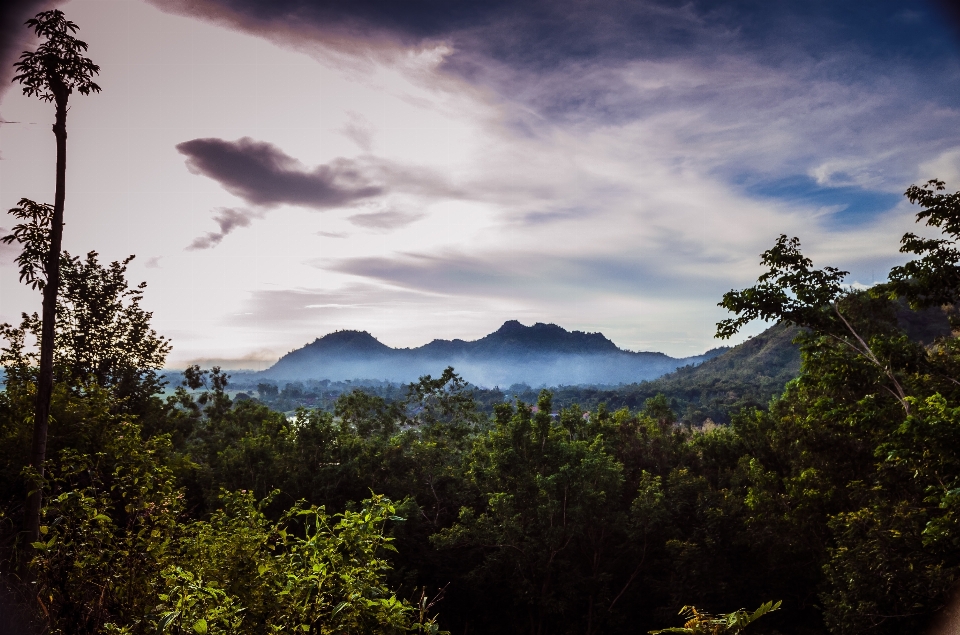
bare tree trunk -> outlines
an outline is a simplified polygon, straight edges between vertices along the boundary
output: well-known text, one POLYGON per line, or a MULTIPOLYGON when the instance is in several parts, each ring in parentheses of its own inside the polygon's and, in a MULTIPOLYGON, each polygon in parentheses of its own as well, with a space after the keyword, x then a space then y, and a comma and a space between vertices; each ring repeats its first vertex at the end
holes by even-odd
MULTIPOLYGON (((57 143, 56 188, 53 214, 50 231, 50 248, 45 265, 46 279, 43 294, 39 373, 37 387, 31 460, 31 465, 42 477, 44 473, 50 405, 53 383, 53 364, 56 308, 60 274, 60 256, 62 239, 65 192, 66 146, 67 133, 65 125, 69 92, 63 84, 51 82, 56 99, 56 117, 53 129, 57 143)), ((41 483, 35 483, 27 501, 25 528, 31 543, 39 540, 39 532, 42 501, 41 483)))

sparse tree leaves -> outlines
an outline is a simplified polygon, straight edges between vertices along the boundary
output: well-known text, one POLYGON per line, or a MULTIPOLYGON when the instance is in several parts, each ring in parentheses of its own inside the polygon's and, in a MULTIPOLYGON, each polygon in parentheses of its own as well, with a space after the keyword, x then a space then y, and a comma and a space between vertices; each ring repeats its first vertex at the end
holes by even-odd
POLYGON ((832 306, 845 294, 842 282, 848 272, 831 267, 818 270, 812 268, 812 261, 801 254, 799 239, 780 235, 774 247, 761 254, 761 263, 770 269, 761 275, 756 286, 740 291, 731 291, 725 294, 719 305, 738 315, 717 323, 716 338, 727 339, 738 333, 743 326, 756 319, 780 321, 820 331, 830 330, 837 322, 832 306))
POLYGON ((20 282, 28 284, 31 288, 43 290, 47 279, 45 268, 46 260, 50 250, 50 228, 54 210, 51 205, 38 203, 23 197, 15 207, 7 212, 15 218, 24 221, 14 226, 11 234, 1 237, 0 241, 7 244, 18 242, 21 246, 21 252, 16 261, 20 268, 19 276, 20 282))
POLYGON ((686 635, 737 635, 747 626, 766 614, 778 610, 781 605, 781 601, 773 602, 771 601, 763 604, 752 613, 743 609, 723 615, 712 615, 700 610, 693 606, 684 606, 680 614, 688 620, 683 627, 650 631, 651 635, 663 635, 667 634, 686 635))
POLYGON ((45 101, 64 101, 75 90, 84 95, 102 90, 92 79, 101 68, 83 55, 89 46, 72 35, 78 31, 78 26, 65 18, 61 10, 52 10, 39 13, 25 23, 37 36, 46 39, 35 51, 27 51, 21 54, 20 59, 14 66, 18 73, 12 80, 23 84, 23 93, 28 96, 35 96, 45 101))
MULTIPOLYGON (((145 286, 144 282, 131 289, 126 278, 127 267, 133 257, 104 266, 100 263, 96 252, 89 252, 84 260, 64 252, 61 258, 60 294, 58 292, 54 364, 57 379, 77 388, 89 382, 114 390, 119 397, 146 398, 160 389, 156 372, 161 369, 171 348, 168 340, 158 334, 150 326, 152 313, 141 308, 145 286)), ((21 341, 17 354, 11 348, 4 359, 7 364, 24 366, 36 363, 25 356, 22 360, 15 359, 16 355, 26 355, 22 347, 24 335, 29 333, 39 342, 43 323, 37 314, 24 315, 18 334, 11 327, 5 335, 9 341, 21 341)), ((31 251, 25 247, 24 256, 31 251)))
POLYGON ((924 238, 912 233, 905 234, 901 241, 900 253, 917 254, 919 258, 891 269, 889 288, 891 296, 905 298, 914 309, 953 304, 960 298, 960 251, 957 247, 957 241, 960 237, 960 192, 951 194, 941 194, 945 189, 944 182, 934 179, 921 186, 912 185, 905 194, 911 203, 920 205, 922 209, 916 216, 916 222, 925 221, 926 226, 940 229, 947 238, 924 238))

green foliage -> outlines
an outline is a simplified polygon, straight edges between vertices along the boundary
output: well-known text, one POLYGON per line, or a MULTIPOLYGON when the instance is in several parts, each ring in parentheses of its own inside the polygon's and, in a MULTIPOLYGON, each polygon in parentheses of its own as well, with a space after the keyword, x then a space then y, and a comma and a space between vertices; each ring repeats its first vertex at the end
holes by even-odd
POLYGON ((719 356, 698 365, 682 368, 668 375, 646 383, 650 392, 658 391, 678 402, 677 412, 685 422, 700 426, 707 417, 717 423, 728 423, 733 414, 745 407, 766 407, 772 398, 781 394, 788 383, 800 374, 800 349, 793 341, 800 333, 800 328, 777 324, 719 356))
MULTIPOLYGON (((130 288, 126 279, 127 266, 134 256, 105 267, 99 263, 97 252, 90 252, 83 261, 64 252, 61 257, 54 356, 54 372, 57 383, 77 388, 89 383, 112 389, 126 410, 141 408, 162 387, 157 372, 163 365, 171 347, 167 340, 150 327, 151 313, 140 307, 146 283, 130 288)), ((28 335, 39 343, 42 326, 39 316, 24 314, 20 326, 0 325, 0 332, 9 343, 0 355, 5 367, 14 369, 14 380, 33 381, 31 368, 37 366, 38 354, 27 351, 25 344, 28 335)))
POLYGON ((781 321, 790 324, 827 331, 836 321, 829 308, 845 294, 841 282, 848 272, 831 267, 820 270, 811 269, 812 261, 801 254, 799 239, 781 235, 774 246, 761 255, 761 264, 769 267, 769 271, 761 275, 756 286, 740 291, 731 291, 725 294, 719 305, 737 314, 736 318, 726 319, 717 324, 717 338, 727 339, 736 334, 746 324, 756 319, 781 321))
POLYGON ((109 623, 133 626, 149 614, 156 599, 161 572, 175 558, 174 539, 178 530, 178 517, 182 507, 171 470, 163 465, 163 455, 171 450, 164 436, 143 441, 135 424, 107 420, 109 435, 103 452, 83 454, 66 449, 48 471, 46 505, 42 513, 41 542, 34 544, 35 554, 30 566, 36 583, 37 599, 52 633, 97 633, 109 623))
POLYGON ((683 628, 676 627, 658 630, 650 631, 651 635, 656 635, 672 633, 687 635, 737 635, 747 626, 766 614, 780 608, 781 600, 775 603, 771 601, 763 604, 752 613, 742 609, 728 614, 716 616, 700 611, 693 606, 684 606, 680 614, 688 619, 683 628))
MULTIPOLYGON (((126 280, 127 267, 133 256, 105 267, 99 263, 96 252, 89 252, 84 260, 64 252, 61 258, 60 292, 57 301, 57 317, 55 347, 55 375, 58 381, 71 383, 91 381, 101 386, 112 388, 120 399, 128 399, 137 404, 158 391, 159 381, 156 372, 161 368, 171 347, 168 341, 150 328, 151 313, 140 307, 146 282, 130 288, 126 280)), ((40 323, 31 324, 31 330, 39 334, 40 323)))
POLYGON ((422 376, 419 381, 408 386, 408 394, 405 401, 408 408, 413 408, 412 424, 433 426, 440 424, 462 426, 480 422, 477 416, 477 405, 472 393, 462 378, 455 373, 453 367, 447 367, 438 378, 434 379, 429 375, 422 376))
POLYGON ((646 400, 643 408, 644 414, 657 421, 660 425, 665 426, 673 424, 676 420, 676 415, 670 407, 665 395, 659 394, 646 400))
POLYGON ((912 185, 905 194, 909 201, 922 207, 916 218, 916 222, 925 221, 926 226, 939 228, 947 238, 928 239, 907 232, 902 239, 900 252, 917 254, 920 258, 891 269, 889 288, 892 296, 906 298, 914 308, 948 305, 955 303, 960 295, 960 253, 955 244, 960 235, 960 193, 940 194, 945 188, 944 182, 933 178, 922 186, 912 185))
MULTIPOLYGON (((257 502, 249 492, 223 493, 222 508, 216 511, 208 522, 195 523, 185 529, 181 545, 184 560, 194 563, 196 575, 222 591, 221 595, 229 604, 244 607, 243 622, 249 626, 243 630, 236 626, 232 632, 313 632, 322 633, 365 632, 378 628, 394 628, 400 631, 410 628, 411 607, 393 594, 384 583, 384 576, 390 567, 381 554, 395 549, 383 533, 385 525, 394 515, 395 507, 380 495, 365 501, 362 510, 329 516, 320 508, 298 504, 286 511, 277 522, 272 522, 263 513, 268 501, 257 502)), ((169 600, 164 600, 167 610, 175 610, 169 600)))
POLYGON ((171 451, 167 437, 142 440, 137 425, 118 422, 104 451, 91 456, 65 450, 48 473, 49 501, 43 512, 42 537, 30 566, 36 581, 37 599, 51 633, 143 632, 248 633, 279 632, 350 633, 428 629, 435 623, 429 615, 417 616, 410 603, 398 599, 385 583, 390 566, 383 555, 395 550, 384 532, 386 524, 395 519, 395 507, 381 495, 363 502, 361 510, 328 515, 323 509, 298 502, 273 521, 263 513, 270 500, 257 501, 250 492, 222 493, 220 505, 208 520, 184 519, 183 496, 163 458, 171 451))
POLYGON ((381 397, 369 394, 361 390, 355 390, 342 396, 336 402, 334 413, 342 422, 358 432, 360 436, 366 437, 374 433, 389 437, 396 431, 398 422, 402 416, 399 404, 389 404, 381 397))
MULTIPOLYGON (((160 601, 157 608, 158 618, 156 625, 156 633, 193 633, 201 635, 239 632, 243 622, 243 610, 232 597, 214 583, 207 583, 201 578, 177 566, 172 566, 162 573, 165 585, 158 597, 160 601)), ((129 628, 120 629, 114 626, 118 632, 130 632, 129 628)))

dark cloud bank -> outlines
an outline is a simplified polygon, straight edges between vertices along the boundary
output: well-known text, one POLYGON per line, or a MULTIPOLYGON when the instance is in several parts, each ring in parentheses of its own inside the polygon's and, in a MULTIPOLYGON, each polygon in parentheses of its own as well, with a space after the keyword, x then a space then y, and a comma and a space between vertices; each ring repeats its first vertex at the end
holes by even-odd
MULTIPOLYGON (((260 210, 220 209, 213 218, 221 230, 197 237, 186 249, 194 250, 214 247, 236 228, 248 226, 253 218, 261 217, 267 208, 285 204, 321 210, 347 206, 395 191, 404 191, 425 196, 464 197, 464 193, 446 183, 443 178, 428 170, 401 166, 376 157, 366 156, 359 160, 338 158, 326 164, 309 168, 272 144, 247 138, 231 141, 215 138, 200 138, 178 144, 176 149, 186 157, 186 165, 191 172, 213 179, 228 191, 260 210)), ((387 232, 408 225, 422 218, 423 214, 388 209, 351 215, 348 219, 355 226, 387 232)))
MULTIPOLYGON (((279 0, 268 3, 252 0, 151 0, 163 9, 225 23, 240 29, 283 38, 315 38, 325 33, 371 40, 391 39, 400 44, 411 45, 440 40, 452 43, 457 52, 449 61, 450 68, 467 77, 482 73, 483 57, 505 67, 542 71, 573 64, 594 64, 599 60, 657 59, 761 50, 769 63, 796 56, 827 57, 831 51, 854 48, 882 59, 935 58, 954 45, 949 25, 960 25, 960 12, 951 1, 855 0, 840 3, 827 0, 796 0, 789 2, 765 2, 758 0, 493 0, 486 2, 451 2, 444 0, 415 0, 401 3, 388 0, 279 0)), ((571 102, 589 96, 570 94, 571 102)))
POLYGON ((232 141, 214 138, 202 138, 180 143, 175 148, 187 157, 187 166, 192 171, 215 180, 231 193, 252 204, 268 207, 283 204, 299 205, 319 209, 342 206, 357 200, 382 194, 383 188, 372 183, 356 162, 345 159, 337 159, 327 164, 308 169, 273 145, 248 138, 232 141))

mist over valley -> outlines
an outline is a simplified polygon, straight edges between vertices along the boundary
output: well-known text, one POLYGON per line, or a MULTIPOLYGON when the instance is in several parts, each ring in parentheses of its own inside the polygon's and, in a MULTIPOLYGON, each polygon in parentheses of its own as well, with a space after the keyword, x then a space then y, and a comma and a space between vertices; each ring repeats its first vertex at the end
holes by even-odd
POLYGON ((426 374, 437 376, 448 366, 453 366, 459 375, 472 384, 488 388, 518 384, 537 386, 583 385, 615 385, 655 379, 684 366, 699 364, 726 351, 727 347, 716 348, 696 356, 677 358, 658 352, 635 352, 622 349, 600 333, 568 331, 557 325, 540 323, 526 326, 515 320, 509 320, 493 333, 474 341, 436 339, 423 346, 412 348, 390 348, 365 331, 344 330, 331 333, 283 356, 273 366, 255 375, 261 379, 280 381, 375 379, 401 383, 411 382, 426 374))

